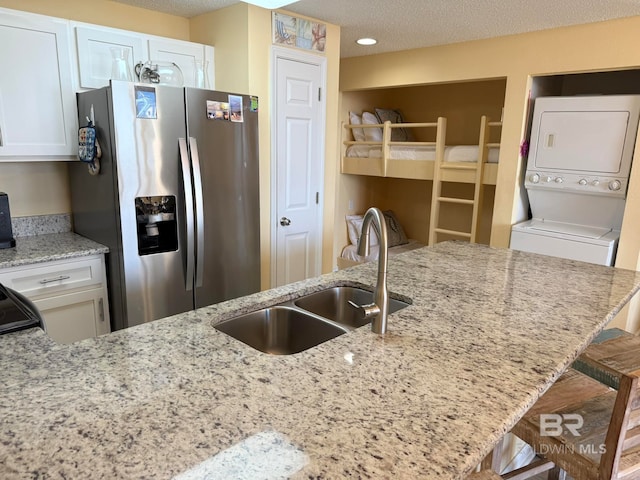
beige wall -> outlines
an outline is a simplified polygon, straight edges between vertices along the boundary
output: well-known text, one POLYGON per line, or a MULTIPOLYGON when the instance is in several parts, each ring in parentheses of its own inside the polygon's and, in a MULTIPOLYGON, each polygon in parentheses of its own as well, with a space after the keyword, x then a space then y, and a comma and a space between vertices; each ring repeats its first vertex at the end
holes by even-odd
POLYGON ((334 243, 335 233, 335 215, 337 192, 340 187, 339 181, 340 163, 339 107, 339 97, 338 93, 340 68, 340 27, 327 23, 326 42, 327 70, 325 144, 324 187, 323 212, 322 271, 326 273, 332 270, 335 263, 334 243))
POLYGON ((26 11, 34 13, 117 28, 184 40, 189 40, 189 20, 185 18, 139 8, 116 2, 105 0, 0 0, 0 7, 26 11))
MULTIPOLYGON (((270 60, 271 30, 271 11, 253 6, 248 5, 246 52, 243 58, 246 63, 247 74, 246 80, 248 92, 259 97, 259 116, 260 198, 261 266, 261 284, 264 289, 271 287, 270 263, 271 259, 270 214, 271 196, 270 185, 271 165, 271 130, 270 126, 271 114, 271 64, 270 60)), ((225 66, 222 62, 217 65, 225 66)))
MULTIPOLYGON (((525 135, 526 116, 532 76, 638 68, 640 64, 640 51, 637 47, 640 36, 640 16, 618 20, 444 46, 345 59, 341 64, 340 88, 342 92, 365 89, 464 81, 474 79, 507 78, 500 163, 495 198, 491 245, 508 247, 511 225, 523 218, 521 177, 522 161, 519 157, 519 146, 525 135)), ((640 199, 637 191, 640 187, 640 165, 635 163, 632 173, 632 190, 629 194, 619 249, 621 254, 616 266, 637 269, 639 254, 640 222, 631 220, 640 218, 640 199)), ((640 325, 640 318, 628 319, 626 328, 636 331, 640 325)), ((342 108, 340 114, 342 119, 346 118, 346 109, 342 108)), ((344 185, 351 183, 352 179, 344 179, 344 185)))
POLYGON ((58 214, 70 212, 70 201, 66 162, 32 162, 30 163, 0 163, 0 191, 7 193, 9 197, 10 207, 12 217, 58 214))
POLYGON ((190 20, 192 41, 215 46, 215 71, 216 89, 224 91, 243 93, 249 93, 249 10, 255 8, 243 2, 232 6, 195 17, 190 20))

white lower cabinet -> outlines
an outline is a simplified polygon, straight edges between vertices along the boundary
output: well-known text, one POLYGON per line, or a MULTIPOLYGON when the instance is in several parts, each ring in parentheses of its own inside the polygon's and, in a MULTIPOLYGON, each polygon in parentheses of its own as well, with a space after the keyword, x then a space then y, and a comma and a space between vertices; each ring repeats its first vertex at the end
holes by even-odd
POLYGON ((0 271, 0 283, 21 293, 34 302, 43 317, 46 333, 58 343, 71 343, 110 332, 110 323, 104 259, 104 255, 93 255, 91 256, 9 268, 0 271))
POLYGON ((110 332, 109 323, 105 315, 106 299, 102 288, 95 289, 64 295, 60 295, 33 301, 45 320, 45 329, 48 335, 58 343, 70 343, 110 332))

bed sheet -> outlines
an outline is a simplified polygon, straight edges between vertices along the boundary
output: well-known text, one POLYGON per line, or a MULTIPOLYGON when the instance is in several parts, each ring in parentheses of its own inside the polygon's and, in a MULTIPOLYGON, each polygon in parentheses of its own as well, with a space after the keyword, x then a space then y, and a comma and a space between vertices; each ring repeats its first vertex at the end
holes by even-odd
MULTIPOLYGON (((396 160, 435 160, 435 146, 390 146, 390 158, 396 160)), ((475 145, 458 145, 445 147, 444 160, 451 162, 477 162, 479 146, 475 145)), ((350 157, 365 158, 382 158, 382 148, 379 146, 363 145, 352 145, 347 148, 346 156, 350 157)), ((497 163, 499 155, 499 147, 490 147, 487 159, 488 163, 497 163)))

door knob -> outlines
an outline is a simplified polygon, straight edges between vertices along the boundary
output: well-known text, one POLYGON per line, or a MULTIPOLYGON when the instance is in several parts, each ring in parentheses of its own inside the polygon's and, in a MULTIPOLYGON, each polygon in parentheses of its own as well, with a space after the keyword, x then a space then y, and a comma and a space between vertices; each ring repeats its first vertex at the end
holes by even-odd
POLYGON ((291 222, 291 220, 286 217, 282 217, 280 220, 280 225, 283 226, 289 226, 291 222))

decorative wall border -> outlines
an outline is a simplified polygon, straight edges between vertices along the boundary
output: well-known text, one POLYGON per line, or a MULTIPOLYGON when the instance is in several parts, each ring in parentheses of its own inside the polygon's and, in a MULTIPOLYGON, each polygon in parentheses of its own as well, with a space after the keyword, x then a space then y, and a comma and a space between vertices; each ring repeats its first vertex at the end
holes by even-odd
POLYGON ((272 12, 272 40, 273 44, 290 46, 302 49, 315 51, 324 53, 326 40, 326 24, 287 15, 280 13, 272 12))

